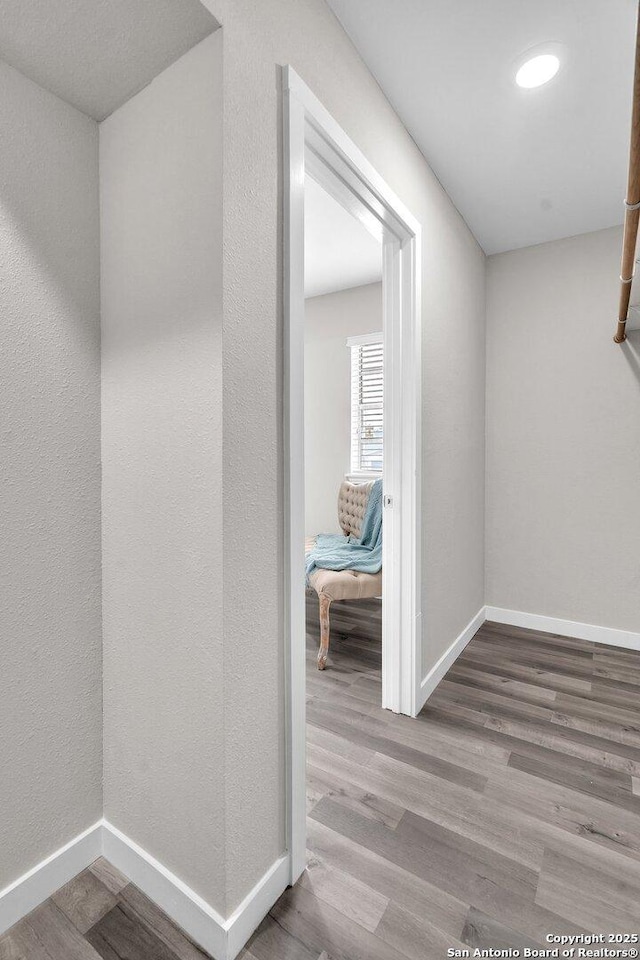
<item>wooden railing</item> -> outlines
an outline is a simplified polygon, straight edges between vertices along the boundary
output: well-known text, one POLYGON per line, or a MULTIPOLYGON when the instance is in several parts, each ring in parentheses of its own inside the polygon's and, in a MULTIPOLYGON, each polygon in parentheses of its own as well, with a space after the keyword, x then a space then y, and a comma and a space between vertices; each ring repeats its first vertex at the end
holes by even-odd
POLYGON ((625 215, 620 279, 621 284, 617 328, 614 338, 615 343, 622 343, 626 338, 626 327, 634 270, 636 245, 640 215, 640 12, 639 10, 636 41, 635 67, 628 180, 625 204, 625 215))

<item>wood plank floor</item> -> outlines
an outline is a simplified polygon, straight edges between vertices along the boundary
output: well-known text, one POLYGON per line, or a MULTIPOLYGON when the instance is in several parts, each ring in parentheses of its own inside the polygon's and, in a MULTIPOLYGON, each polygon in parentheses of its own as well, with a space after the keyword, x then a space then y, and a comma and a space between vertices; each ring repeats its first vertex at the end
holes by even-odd
POLYGON ((246 958, 273 960, 279 957, 344 960, 443 960, 449 947, 544 946, 547 933, 640 933, 640 653, 487 623, 452 667, 416 721, 380 710, 380 606, 374 601, 333 605, 330 662, 324 674, 316 671, 317 604, 308 601, 308 870, 298 885, 285 893, 249 946, 246 958))
POLYGON ((117 960, 206 960, 207 955, 202 951, 126 878, 102 858, 82 873, 0 938, 0 960, 117 960))
MULTIPOLYGON (((240 956, 245 960, 441 960, 449 947, 543 946, 548 933, 640 933, 640 653, 486 623, 451 669, 416 721, 380 710, 380 605, 374 601, 333 604, 330 664, 324 673, 317 672, 317 603, 308 601, 308 869, 296 887, 284 893, 240 956)), ((130 883, 101 860, 0 939, 0 960, 200 960, 206 956, 130 883)))

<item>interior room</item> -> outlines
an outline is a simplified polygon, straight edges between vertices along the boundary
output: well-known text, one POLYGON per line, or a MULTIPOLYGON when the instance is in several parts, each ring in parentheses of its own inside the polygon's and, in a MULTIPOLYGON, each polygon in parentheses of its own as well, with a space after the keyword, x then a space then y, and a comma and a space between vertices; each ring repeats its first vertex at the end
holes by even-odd
POLYGON ((553 949, 610 948, 609 960, 633 960, 640 918, 640 289, 634 279, 640 211, 640 38, 637 0, 400 0, 3 0, 0 40, 0 960, 432 960, 496 950, 553 960, 553 949))
MULTIPOLYGON (((382 246, 378 239, 311 177, 305 179, 304 427, 306 616, 310 626, 310 663, 335 675, 338 657, 343 677, 359 681, 359 666, 375 667, 380 682, 382 631, 382 552, 377 541, 382 538, 382 500, 377 488, 382 486, 384 392, 382 246), (363 640, 369 640, 362 662, 350 662, 348 648, 340 658, 341 645, 363 640), (360 550, 367 515, 373 532, 366 550, 360 550), (361 564, 348 552, 349 541, 358 542, 361 564)), ((308 688, 317 682, 314 671, 307 672, 308 688)))

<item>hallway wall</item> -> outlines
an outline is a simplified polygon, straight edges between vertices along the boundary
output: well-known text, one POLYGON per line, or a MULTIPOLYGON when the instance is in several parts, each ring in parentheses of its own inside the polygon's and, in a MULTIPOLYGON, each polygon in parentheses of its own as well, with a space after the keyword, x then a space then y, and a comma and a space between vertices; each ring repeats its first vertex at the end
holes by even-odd
MULTIPOLYGON (((422 673, 426 673, 484 602, 484 255, 324 0, 205 0, 224 30, 211 39, 225 47, 199 62, 199 80, 165 93, 173 66, 102 125, 103 484, 105 809, 107 817, 228 917, 285 849, 285 806, 284 677, 281 110, 281 65, 291 63, 423 226, 423 630, 422 673)), ((65 284, 64 350, 44 392, 54 398, 29 440, 28 474, 36 479, 44 517, 50 522, 51 469, 65 494, 54 524, 65 552, 47 551, 58 591, 38 571, 22 591, 18 533, 9 577, 30 617, 42 595, 42 617, 32 635, 52 636, 51 647, 32 646, 47 668, 50 650, 66 668, 64 687, 57 663, 32 692, 39 735, 48 726, 32 766, 18 738, 6 751, 11 766, 23 771, 20 797, 32 769, 42 773, 31 794, 44 800, 61 829, 12 838, 10 851, 39 850, 39 838, 75 832, 100 814, 98 345, 95 127, 64 107, 55 124, 24 122, 24 102, 9 106, 7 121, 18 131, 3 168, 19 169, 24 137, 35 149, 28 224, 52 210, 43 230, 47 265, 38 275, 39 292, 16 317, 47 316, 39 294, 56 284, 47 267, 61 269, 65 284), (65 151, 77 138, 89 152, 91 128, 91 174, 68 163, 65 151), (45 755, 52 729, 62 742, 45 755), (70 762, 62 769, 50 760, 61 752, 70 762), (94 200, 84 213, 75 191, 94 200), (68 803, 51 802, 51 784, 68 803)), ((37 337, 25 353, 16 417, 33 404, 37 414, 42 371, 33 365, 42 344, 37 337)), ((9 675, 18 677, 25 663, 23 614, 9 623, 21 646, 9 675)), ((34 554, 40 564, 41 538, 36 524, 34 554)), ((25 688, 9 691, 20 706, 25 688)))
POLYGON ((632 332, 623 346, 614 345, 622 229, 614 228, 494 256, 488 259, 487 444, 487 603, 509 609, 639 632, 640 540, 640 331, 632 332))
POLYGON ((0 61, 0 315, 3 323, 0 356, 0 531, 0 890, 97 821, 102 813, 100 494, 100 405, 98 139, 97 124, 0 61))
POLYGON ((225 901, 222 600, 221 401, 221 123, 221 35, 206 38, 100 125, 102 276, 102 386, 105 817, 223 913, 225 901))
POLYGON ((227 909, 232 910, 285 849, 284 696, 283 480, 281 114, 281 65, 291 64, 423 226, 422 294, 424 426, 423 461, 423 674, 434 664, 484 604, 484 282, 486 258, 324 0, 204 0, 222 27, 224 39, 223 222, 224 269, 223 280, 223 595, 227 909))

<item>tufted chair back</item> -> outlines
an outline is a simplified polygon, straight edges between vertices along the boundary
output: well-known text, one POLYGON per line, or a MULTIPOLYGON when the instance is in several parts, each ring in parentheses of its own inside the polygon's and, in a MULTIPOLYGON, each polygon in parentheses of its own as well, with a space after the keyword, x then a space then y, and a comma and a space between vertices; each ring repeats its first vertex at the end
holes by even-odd
POLYGON ((352 535, 359 538, 361 527, 365 514, 369 497, 374 481, 369 481, 357 484, 344 480, 340 487, 338 497, 338 513, 339 523, 345 535, 352 535))

